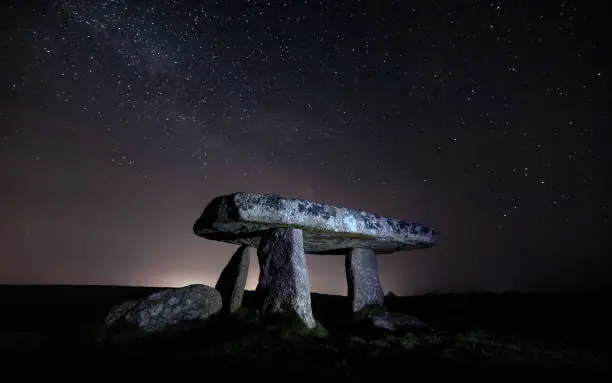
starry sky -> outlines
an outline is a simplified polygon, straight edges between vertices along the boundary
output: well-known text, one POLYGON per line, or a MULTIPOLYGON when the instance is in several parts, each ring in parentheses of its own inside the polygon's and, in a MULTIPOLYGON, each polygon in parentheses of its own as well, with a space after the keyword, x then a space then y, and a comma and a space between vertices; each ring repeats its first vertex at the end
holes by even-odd
MULTIPOLYGON (((192 283, 213 284, 237 246, 197 238, 191 228, 206 204, 216 196, 241 191, 273 193, 354 208, 435 227, 441 234, 435 248, 379 256, 383 290, 403 294, 480 290, 544 291, 593 288, 612 282, 611 253, 611 59, 610 2, 592 0, 572 1, 178 1, 85 0, 81 1, 8 1, 0 13, 1 47, 0 66, 0 283, 180 286, 192 283)), ((307 256, 313 292, 347 294, 343 256, 307 256)), ((259 271, 254 250, 247 289, 255 288, 259 271)))

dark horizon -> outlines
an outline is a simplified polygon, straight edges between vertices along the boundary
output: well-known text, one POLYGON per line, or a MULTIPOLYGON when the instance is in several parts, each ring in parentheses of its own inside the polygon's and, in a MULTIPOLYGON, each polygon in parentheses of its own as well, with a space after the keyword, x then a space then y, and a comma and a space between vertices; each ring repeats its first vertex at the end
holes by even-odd
MULTIPOLYGON (((599 294, 601 293, 608 294, 612 293, 612 287, 603 285, 579 289, 557 290, 508 290, 495 292, 487 290, 470 290, 460 291, 456 290, 450 291, 427 291, 413 292, 409 294, 397 294, 394 290, 386 289, 385 296, 393 294, 399 297, 413 297, 429 295, 510 295, 516 294, 521 295, 550 295, 599 294)), ((153 285, 123 285, 85 284, 34 284, 26 282, 23 283, 18 282, 10 283, 0 284, 0 288, 5 287, 45 288, 116 288, 120 289, 125 288, 132 289, 155 289, 176 288, 185 287, 180 285, 175 286, 153 285)), ((340 296, 346 297, 346 293, 329 293, 316 291, 312 291, 313 294, 340 296)), ((251 292, 255 292, 255 288, 248 288, 244 291, 251 292)))
MULTIPOLYGON (((217 5, 212 2, 175 3, 120 1, 13 2, 0 15, 3 54, 0 58, 0 242, 0 283, 134 285, 176 286, 197 283, 213 285, 237 246, 197 238, 191 228, 207 203, 217 196, 242 191, 278 194, 357 209, 434 227, 441 233, 434 248, 379 256, 379 265, 384 292, 408 295, 439 291, 560 291, 612 287, 611 254, 612 96, 609 3, 596 1, 387 3, 364 2, 350 6, 337 3, 294 3, 283 8, 256 1, 217 5)), ((340 256, 307 256, 313 291, 345 295, 344 257, 340 256)), ((252 248, 248 289, 254 289, 258 276, 256 251, 252 248)))

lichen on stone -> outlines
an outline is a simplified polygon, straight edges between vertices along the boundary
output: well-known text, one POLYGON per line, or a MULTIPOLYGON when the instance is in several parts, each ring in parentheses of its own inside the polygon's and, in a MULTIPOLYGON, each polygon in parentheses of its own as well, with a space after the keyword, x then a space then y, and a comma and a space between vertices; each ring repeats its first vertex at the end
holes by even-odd
POLYGON ((286 198, 278 195, 250 193, 236 193, 229 195, 215 198, 206 208, 194 226, 195 233, 206 238, 238 244, 257 246, 262 233, 271 228, 290 228, 301 229, 304 233, 305 251, 310 254, 333 254, 335 250, 342 251, 355 247, 365 247, 373 249, 377 254, 385 254, 403 250, 431 247, 435 244, 436 234, 434 230, 419 224, 400 220, 382 217, 371 213, 309 201, 286 198))

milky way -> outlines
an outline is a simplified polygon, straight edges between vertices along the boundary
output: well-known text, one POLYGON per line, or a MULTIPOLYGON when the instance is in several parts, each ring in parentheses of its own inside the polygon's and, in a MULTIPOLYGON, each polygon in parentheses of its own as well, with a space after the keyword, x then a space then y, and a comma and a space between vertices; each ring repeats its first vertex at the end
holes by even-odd
MULTIPOLYGON (((277 1, 123 1, 12 2, 0 16, 3 52, 0 56, 0 202, 3 212, 0 218, 0 283, 63 283, 177 285, 196 282, 213 285, 234 247, 197 238, 190 229, 204 207, 213 197, 238 191, 268 192, 331 203, 434 226, 441 234, 436 248, 380 256, 383 287, 401 293, 440 291, 587 288, 609 283, 611 172, 610 112, 612 108, 609 4, 596 1, 347 2, 277 1)), ((342 257, 308 256, 314 291, 346 293, 342 257)), ((251 262, 250 288, 257 282, 257 262, 251 262)))

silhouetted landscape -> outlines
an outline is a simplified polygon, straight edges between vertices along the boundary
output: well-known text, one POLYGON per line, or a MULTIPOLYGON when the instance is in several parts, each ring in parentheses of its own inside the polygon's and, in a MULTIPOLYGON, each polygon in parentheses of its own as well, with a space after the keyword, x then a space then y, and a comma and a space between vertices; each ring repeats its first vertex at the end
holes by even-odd
POLYGON ((254 292, 246 291, 241 311, 233 314, 219 315, 200 327, 179 333, 142 337, 116 337, 100 338, 100 330, 105 316, 114 305, 127 300, 143 298, 162 289, 157 287, 0 285, 0 298, 3 304, 0 343, 8 376, 118 376, 128 373, 157 377, 197 372, 205 376, 218 372, 230 376, 247 371, 251 378, 261 376, 271 380, 311 381, 318 379, 341 381, 366 381, 396 374, 402 376, 422 372, 431 376, 458 373, 489 376, 542 376, 574 374, 582 378, 610 376, 611 315, 607 310, 612 295, 609 290, 570 293, 536 294, 506 293, 433 294, 407 297, 386 296, 385 304, 389 310, 415 315, 430 325, 431 329, 396 333, 352 325, 348 314, 348 298, 312 293, 313 312, 325 331, 293 331, 286 323, 262 322, 254 312, 254 292))
POLYGON ((612 1, 250 1, 21 1, 2 2, 0 77, 0 383, 72 377, 82 383, 136 378, 136 382, 326 382, 409 383, 437 378, 527 381, 612 381, 612 262, 612 43, 612 1))

